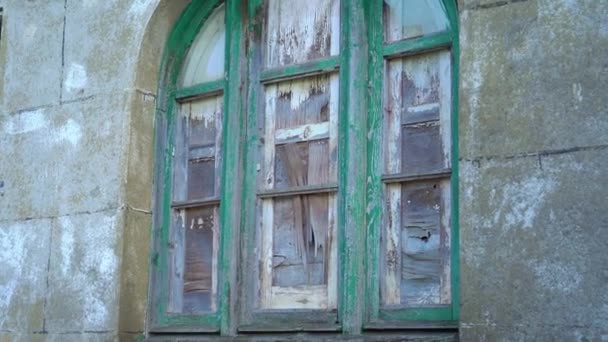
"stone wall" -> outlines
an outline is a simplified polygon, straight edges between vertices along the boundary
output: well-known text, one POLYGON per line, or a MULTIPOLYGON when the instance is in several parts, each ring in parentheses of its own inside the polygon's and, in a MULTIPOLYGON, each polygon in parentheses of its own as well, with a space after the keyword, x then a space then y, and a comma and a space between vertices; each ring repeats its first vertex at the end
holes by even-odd
MULTIPOLYGON (((161 54, 168 32, 188 0, 0 0, 3 16, 0 43, 0 72, 4 75, 0 99, 0 341, 29 341, 134 340, 144 332, 152 183, 153 119, 161 54)), ((605 208, 608 197, 608 138, 608 2, 596 0, 460 0, 461 42, 460 130, 461 330, 463 340, 600 340, 608 338, 608 252, 608 212, 605 208)))
POLYGON ((147 299, 149 234, 151 222, 153 131, 158 74, 162 52, 168 33, 187 1, 132 0, 96 1, 66 0, 0 0, 3 14, 0 48, 0 71, 4 76, 0 99, 0 341, 81 341, 134 340, 143 333, 147 299))
POLYGON ((461 4, 460 168, 461 290, 461 335, 464 340, 513 341, 603 341, 608 339, 608 209, 608 95, 608 2, 593 0, 523 0, 485 1, 463 0, 461 4))

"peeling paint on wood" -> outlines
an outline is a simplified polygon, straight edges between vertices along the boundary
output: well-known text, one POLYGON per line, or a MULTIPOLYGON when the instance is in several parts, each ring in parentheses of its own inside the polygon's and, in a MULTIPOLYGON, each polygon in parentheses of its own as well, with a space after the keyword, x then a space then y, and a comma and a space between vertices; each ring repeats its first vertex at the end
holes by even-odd
POLYGON ((264 3, 266 8, 265 43, 265 66, 274 67, 292 64, 297 64, 320 58, 339 54, 339 24, 340 20, 338 0, 283 1, 277 0, 268 0, 264 3))

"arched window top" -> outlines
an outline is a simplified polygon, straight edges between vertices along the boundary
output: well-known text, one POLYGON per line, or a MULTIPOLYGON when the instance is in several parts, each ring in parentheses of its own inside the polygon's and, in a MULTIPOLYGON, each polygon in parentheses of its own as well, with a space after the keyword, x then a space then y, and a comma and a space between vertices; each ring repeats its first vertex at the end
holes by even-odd
POLYGON ((178 84, 181 87, 186 87, 205 82, 214 81, 222 79, 224 75, 225 49, 225 39, 226 35, 225 22, 225 7, 223 3, 216 9, 205 22, 203 26, 193 42, 187 54, 181 69, 178 84))
POLYGON ((384 0, 385 41, 391 42, 430 34, 446 30, 449 26, 449 21, 444 4, 441 0, 411 0, 407 1, 399 0, 384 0))

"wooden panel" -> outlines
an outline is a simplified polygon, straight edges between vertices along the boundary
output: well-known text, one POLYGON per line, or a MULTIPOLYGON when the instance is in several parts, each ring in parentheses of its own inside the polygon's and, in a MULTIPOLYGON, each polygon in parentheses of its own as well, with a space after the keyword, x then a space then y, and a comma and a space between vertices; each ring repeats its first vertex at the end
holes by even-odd
POLYGON ((295 144, 294 143, 276 146, 275 173, 275 189, 280 189, 298 186, 303 186, 308 184, 308 174, 307 170, 308 158, 308 143, 304 142, 295 144))
POLYGON ((187 131, 178 135, 186 134, 187 145, 189 146, 188 154, 187 197, 188 200, 206 198, 215 196, 219 196, 221 167, 222 133, 223 105, 223 95, 211 97, 197 100, 181 105, 185 106, 189 104, 191 110, 187 113, 188 123, 187 131))
POLYGON ((185 227, 185 210, 172 211, 172 229, 170 230, 169 245, 169 265, 168 278, 169 284, 168 303, 167 312, 172 313, 181 313, 183 310, 183 295, 184 285, 183 283, 184 265, 185 227))
POLYGON ((328 308, 327 301, 327 286, 313 286, 291 287, 281 287, 275 286, 271 288, 272 298, 270 305, 268 305, 274 309, 324 309, 328 308))
POLYGON ((215 162, 214 158, 206 158, 208 159, 190 160, 188 166, 188 200, 213 197, 215 192, 215 162))
POLYGON ((329 162, 328 139, 295 144, 293 143, 276 146, 275 181, 275 189, 283 189, 293 187, 309 185, 321 185, 329 183, 329 162))
POLYGON ((211 14, 210 18, 206 20, 203 26, 194 41, 190 47, 181 69, 178 85, 182 88, 206 82, 222 79, 224 75, 225 49, 225 7, 223 4, 211 14))
POLYGON ((384 0, 383 12, 384 16, 385 36, 385 41, 394 41, 416 37, 442 31, 448 29, 448 18, 441 0, 384 0))
POLYGON ((187 168, 188 152, 188 135, 186 134, 188 125, 188 117, 190 113, 191 106, 190 103, 185 103, 180 105, 179 114, 176 119, 176 133, 173 160, 173 176, 172 197, 173 201, 183 201, 187 199, 187 188, 188 172, 187 168))
MULTIPOLYGON (((263 218, 262 257, 263 272, 261 286, 261 300, 263 308, 275 308, 272 303, 278 303, 273 296, 274 291, 269 288, 302 288, 306 292, 310 286, 325 286, 325 296, 328 292, 327 284, 331 281, 331 292, 335 292, 335 277, 337 262, 335 238, 336 234, 335 219, 335 213, 336 207, 335 194, 315 194, 303 196, 296 196, 264 200, 263 218)), ((291 308, 301 308, 302 303, 298 303, 293 297, 291 308)), ((330 302, 330 307, 335 307, 335 293, 333 293, 330 302)), ((282 307, 286 306, 285 298, 279 301, 282 307)), ((328 298, 323 298, 324 305, 328 306, 328 298)), ((308 298, 313 302, 317 302, 322 299, 308 298)), ((305 307, 309 307, 313 304, 309 303, 305 307)))
POLYGON ((173 225, 171 230, 169 256, 170 263, 169 268, 169 298, 168 313, 196 313, 212 311, 216 311, 217 279, 217 261, 219 237, 219 228, 218 205, 198 208, 175 210, 173 216, 173 225))
POLYGON ((401 292, 401 196, 401 184, 393 184, 386 187, 386 205, 384 209, 385 225, 386 226, 382 249, 382 272, 380 273, 383 278, 381 286, 381 299, 383 304, 388 305, 393 305, 400 304, 401 292))
POLYGON ((273 260, 273 285, 280 286, 315 285, 325 284, 327 279, 325 267, 327 258, 326 254, 328 206, 327 195, 311 195, 307 196, 296 196, 292 198, 274 199, 273 260))
POLYGON ((222 97, 219 96, 191 102, 191 109, 189 117, 189 130, 188 135, 190 148, 197 147, 215 145, 216 129, 216 112, 222 112, 222 97))
POLYGON ((424 182, 407 184, 402 186, 402 218, 401 245, 402 262, 401 293, 401 303, 410 306, 415 306, 445 303, 446 299, 445 288, 449 286, 449 282, 445 278, 446 268, 449 268, 449 226, 446 226, 446 218, 449 214, 445 204, 450 201, 446 197, 445 188, 449 188, 449 180, 434 182, 424 182))
POLYGON ((339 0, 314 0, 302 1, 266 0, 264 5, 266 9, 266 18, 264 27, 265 63, 266 67, 274 67, 300 63, 332 55, 337 55, 339 51, 339 0))
POLYGON ((449 52, 442 51, 419 56, 409 57, 388 61, 386 70, 385 99, 386 104, 384 124, 385 170, 386 174, 403 173, 419 173, 432 172, 442 169, 448 169, 451 165, 451 100, 449 52))
POLYGON ((275 98, 276 104, 275 108, 276 122, 276 129, 280 129, 298 127, 307 124, 311 124, 323 122, 328 120, 329 112, 330 91, 329 86, 329 76, 326 74, 317 76, 287 81, 272 85, 267 86, 267 96, 271 96, 275 98))
POLYGON ((430 122, 412 125, 403 126, 402 133, 402 173, 423 173, 443 169, 444 166, 443 149, 439 123, 435 122, 430 122))
POLYGON ((215 310, 215 299, 212 300, 212 292, 215 287, 211 284, 217 280, 213 278, 213 267, 214 261, 217 257, 216 250, 214 250, 215 241, 214 234, 218 230, 214 225, 219 221, 215 218, 217 211, 215 207, 202 207, 204 208, 185 209, 185 255, 184 278, 183 285, 184 287, 183 312, 188 313, 201 312, 215 310))

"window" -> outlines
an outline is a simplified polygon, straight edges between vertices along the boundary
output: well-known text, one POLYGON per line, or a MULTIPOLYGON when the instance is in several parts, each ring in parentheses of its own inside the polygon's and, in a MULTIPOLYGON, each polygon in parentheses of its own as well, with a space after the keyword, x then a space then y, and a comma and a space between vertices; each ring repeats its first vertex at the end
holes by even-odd
POLYGON ((192 1, 173 31, 166 50, 157 124, 157 182, 150 332, 204 332, 228 334, 269 331, 331 331, 358 334, 367 329, 398 329, 410 327, 454 327, 458 318, 457 173, 456 165, 457 45, 456 8, 453 0, 324 0, 290 1, 285 0, 192 1))

